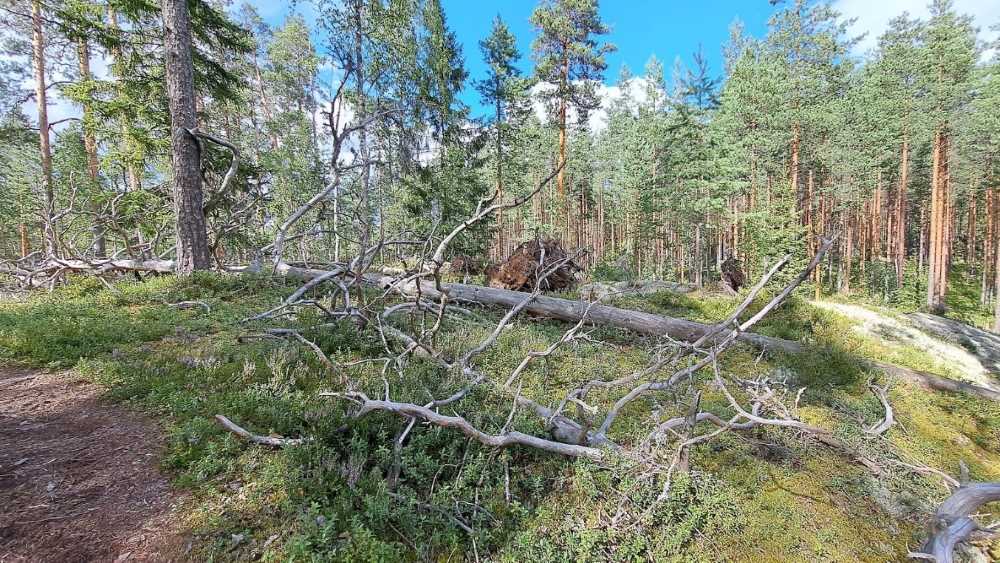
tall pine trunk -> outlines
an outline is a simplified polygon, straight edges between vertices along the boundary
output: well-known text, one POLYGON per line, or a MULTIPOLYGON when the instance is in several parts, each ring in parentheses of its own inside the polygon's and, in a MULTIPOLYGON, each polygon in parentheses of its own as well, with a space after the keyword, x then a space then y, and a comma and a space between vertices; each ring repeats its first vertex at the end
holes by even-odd
POLYGON ((928 261, 929 259, 927 294, 927 307, 933 311, 940 311, 943 304, 941 289, 941 272, 946 268, 944 248, 947 235, 947 211, 945 187, 945 171, 944 167, 946 144, 943 128, 939 127, 935 133, 933 145, 931 195, 931 205, 928 261))
MULTIPOLYGON (((503 171, 503 163, 502 110, 502 99, 500 94, 501 88, 499 76, 498 76, 494 85, 494 90, 497 94, 495 102, 496 146, 496 193, 498 202, 503 202, 504 196, 503 171)), ((499 261, 505 259, 504 248, 504 240, 505 238, 503 209, 497 210, 497 223, 494 260, 499 261)))
POLYGON ((43 215, 44 221, 44 249, 47 256, 55 257, 58 251, 54 225, 52 224, 55 208, 51 150, 47 109, 47 88, 45 70, 45 41, 43 29, 42 4, 40 0, 33 0, 32 5, 32 47, 38 119, 40 157, 43 193, 45 198, 43 215))
POLYGON ((897 189, 895 207, 896 218, 895 225, 895 233, 893 246, 895 270, 897 283, 897 287, 901 288, 903 284, 906 254, 906 211, 907 201, 906 194, 908 183, 909 161, 909 142, 908 137, 904 136, 901 151, 901 157, 899 173, 899 183, 897 189))
MULTIPOLYGON (((96 140, 93 132, 92 121, 93 117, 91 105, 85 101, 82 108, 83 112, 83 134, 84 146, 87 159, 87 173, 95 190, 100 188, 99 170, 100 166, 98 158, 96 140)), ((91 197, 91 210, 94 215, 92 229, 94 239, 92 249, 96 257, 101 258, 106 257, 106 244, 103 221, 101 219, 101 209, 96 197, 91 197)), ((79 37, 77 41, 78 60, 81 81, 91 81, 90 55, 89 46, 85 37, 79 37)))
POLYGON ((176 272, 181 275, 188 275, 194 271, 208 269, 211 265, 203 206, 203 197, 200 172, 200 157, 198 145, 190 131, 197 127, 191 50, 192 44, 189 14, 186 0, 162 0, 162 11, 164 42, 166 57, 166 82, 171 120, 171 137, 174 209, 176 238, 176 272))
POLYGON ((968 270, 967 274, 971 275, 975 267, 975 263, 977 244, 977 220, 978 194, 975 192, 970 192, 967 207, 968 216, 966 224, 966 239, 965 260, 968 270))
POLYGON ((22 222, 18 226, 18 230, 20 242, 20 249, 22 258, 26 257, 30 252, 30 242, 27 225, 22 222))
MULTIPOLYGON (((563 225, 564 236, 568 240, 569 226, 569 215, 570 211, 565 188, 565 177, 567 161, 567 101, 564 94, 560 97, 559 110, 559 163, 561 167, 557 175, 557 194, 558 200, 557 204, 559 208, 558 215, 563 225)), ((563 50, 562 79, 563 87, 568 89, 569 75, 569 60, 565 45, 563 50)), ((557 232, 561 230, 557 227, 557 232)))
POLYGON ((993 264, 994 272, 994 305, 995 309, 994 330, 995 333, 1000 334, 1000 295, 997 295, 1000 288, 1000 253, 994 248, 994 260, 993 264))
POLYGON ((998 254, 997 250, 998 237, 1000 237, 1000 230, 997 223, 997 214, 998 198, 999 192, 987 183, 986 197, 986 213, 983 250, 983 269, 981 278, 981 293, 980 300, 982 305, 988 305, 991 294, 991 288, 995 293, 996 289, 990 285, 994 283, 993 272, 995 265, 995 255, 998 254))

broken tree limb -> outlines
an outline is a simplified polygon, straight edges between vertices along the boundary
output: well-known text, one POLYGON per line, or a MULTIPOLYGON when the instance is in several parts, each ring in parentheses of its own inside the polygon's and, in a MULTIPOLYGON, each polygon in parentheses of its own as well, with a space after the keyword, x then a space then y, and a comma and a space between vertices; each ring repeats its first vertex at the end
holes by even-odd
POLYGON ((203 301, 195 300, 190 300, 186 301, 182 301, 174 303, 167 303, 168 306, 173 307, 180 309, 191 309, 196 307, 200 307, 207 313, 211 313, 211 306, 207 303, 203 301))
POLYGON ((872 391, 879 399, 883 406, 885 411, 885 415, 882 421, 878 424, 868 429, 865 429, 865 433, 876 436, 880 435, 887 431, 894 423, 894 415, 892 407, 888 399, 886 387, 880 387, 870 382, 869 387, 872 391))
POLYGON ((935 531, 922 548, 922 553, 910 553, 913 558, 932 558, 939 563, 953 563, 954 549, 960 543, 966 540, 975 532, 981 530, 979 524, 970 517, 984 504, 1000 501, 1000 483, 996 482, 966 484, 958 489, 937 508, 933 526, 935 531))
POLYGON ((500 448, 515 445, 524 445, 551 452, 572 457, 583 457, 594 460, 602 460, 607 452, 598 448, 558 442, 515 431, 510 431, 497 435, 488 434, 476 428, 463 417, 442 415, 431 409, 417 404, 380 400, 372 400, 359 393, 340 394, 336 393, 321 393, 320 396, 341 396, 360 403, 360 409, 353 417, 359 418, 375 411, 389 411, 406 417, 423 419, 437 426, 456 429, 485 445, 500 448))
POLYGON ((222 415, 216 415, 215 419, 222 427, 252 443, 277 447, 297 446, 309 441, 307 438, 289 438, 270 436, 265 436, 254 434, 234 423, 226 417, 222 415))
MULTIPOLYGON (((202 132, 196 128, 187 130, 188 133, 197 139, 204 139, 224 147, 230 151, 232 157, 228 168, 219 189, 208 200, 203 206, 203 213, 208 214, 215 210, 222 202, 229 192, 232 187, 232 182, 238 170, 240 159, 240 154, 238 148, 230 142, 224 139, 202 132)), ((199 148, 202 146, 199 141, 199 148)))

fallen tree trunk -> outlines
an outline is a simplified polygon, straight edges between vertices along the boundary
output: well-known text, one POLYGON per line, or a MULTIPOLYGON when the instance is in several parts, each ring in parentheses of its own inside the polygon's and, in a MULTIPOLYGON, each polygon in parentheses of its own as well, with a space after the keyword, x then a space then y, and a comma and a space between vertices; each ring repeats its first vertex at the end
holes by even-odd
MULTIPOLYGON (((580 301, 547 296, 538 296, 524 308, 526 312, 576 323, 586 315, 588 321, 596 325, 613 326, 652 336, 665 336, 690 342, 698 339, 711 329, 710 325, 687 320, 580 301)), ((896 365, 863 358, 857 358, 866 368, 881 370, 890 375, 934 390, 968 394, 994 401, 1000 401, 1000 391, 896 365)), ((524 294, 520 292, 466 284, 440 284, 450 300, 511 308, 524 300, 524 294)), ((441 293, 432 282, 420 282, 419 291, 415 280, 401 285, 396 278, 379 274, 365 274, 364 282, 385 289, 392 288, 414 298, 418 294, 427 299, 440 299, 441 293)), ((742 333, 738 339, 767 351, 776 351, 792 355, 806 353, 806 347, 797 342, 751 333, 742 333)), ((275 271, 282 275, 307 280, 328 273, 324 270, 308 269, 282 264, 275 271)))
POLYGON ((692 293, 696 288, 692 285, 655 280, 654 281, 632 282, 615 282, 611 283, 597 282, 585 284, 579 287, 579 294, 583 299, 605 301, 619 297, 628 297, 638 295, 648 295, 663 291, 668 291, 674 293, 692 293))
POLYGON ((60 272, 85 272, 95 274, 111 272, 145 272, 170 273, 174 271, 174 262, 170 260, 139 260, 127 259, 95 260, 89 261, 73 259, 50 259, 41 264, 28 266, 12 266, 0 264, 0 273, 8 274, 18 278, 38 276, 60 272))
MULTIPOLYGON (((687 320, 579 301, 547 296, 539 296, 523 309, 530 313, 566 321, 577 322, 586 315, 587 320, 596 325, 613 326, 652 336, 668 336, 677 340, 695 341, 711 329, 710 325, 687 320)), ((863 358, 858 359, 867 368, 882 370, 888 374, 936 390, 969 394, 989 400, 1000 401, 1000 391, 900 366, 863 358)), ((441 284, 451 300, 512 308, 523 300, 524 294, 520 292, 463 284, 441 284)), ((742 333, 738 339, 762 349, 793 355, 804 354, 808 350, 800 343, 753 333, 742 333)), ((398 286, 395 278, 375 274, 365 275, 365 282, 384 288, 394 287, 410 297, 418 294, 417 281, 398 286)), ((428 299, 439 299, 442 295, 431 282, 421 282, 419 294, 428 299)), ((284 273, 293 276, 311 277, 317 272, 288 267, 284 273)))
MULTIPOLYGON (((593 324, 619 327, 641 334, 656 336, 665 336, 690 342, 698 339, 713 327, 709 325, 686 320, 580 301, 547 296, 538 296, 523 309, 527 312, 566 321, 577 322, 585 316, 593 324)), ((1000 391, 904 367, 859 357, 860 362, 868 368, 881 370, 894 377, 913 382, 934 390, 968 394, 994 401, 1000 401, 1000 391)), ((520 292, 473 285, 456 284, 440 284, 450 300, 462 301, 491 306, 514 307, 524 300, 524 293, 520 292)), ((64 268, 69 270, 99 273, 110 271, 140 271, 171 272, 174 262, 167 260, 140 261, 136 260, 107 260, 90 262, 65 259, 49 266, 54 270, 64 268)), ((441 293, 432 282, 420 282, 419 292, 415 280, 402 285, 393 277, 373 273, 364 275, 364 283, 386 289, 393 288, 412 298, 419 294, 426 299, 440 299, 441 293)), ((806 352, 806 347, 797 342, 751 333, 742 333, 738 339, 762 349, 796 355, 806 352)), ((281 263, 274 270, 279 275, 306 280, 329 274, 328 270, 304 268, 281 263)), ((244 266, 229 269, 235 272, 248 271, 244 266)), ((0 270, 17 276, 19 272, 0 270)))

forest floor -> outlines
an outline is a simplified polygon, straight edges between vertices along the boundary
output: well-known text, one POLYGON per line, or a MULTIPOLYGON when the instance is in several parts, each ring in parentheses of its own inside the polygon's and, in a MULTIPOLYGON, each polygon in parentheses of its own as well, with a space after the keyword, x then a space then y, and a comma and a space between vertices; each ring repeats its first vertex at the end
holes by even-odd
POLYGON ((124 408, 101 400, 103 389, 66 371, 53 372, 0 367, 0 562, 41 561, 164 561, 180 547, 181 541, 172 524, 171 514, 177 500, 168 480, 157 468, 163 445, 161 431, 154 423, 124 408))
MULTIPOLYGON (((618 459, 599 464, 518 448, 487 448, 450 429, 415 425, 395 464, 392 443, 407 421, 388 413, 353 419, 351 404, 320 396, 344 376, 372 397, 390 387, 394 400, 415 402, 452 393, 465 382, 417 358, 396 375, 357 361, 384 354, 376 332, 347 323, 330 327, 312 308, 270 323, 243 321, 279 302, 298 286, 268 277, 200 274, 188 279, 154 275, 140 283, 125 279, 110 289, 93 279, 78 279, 58 290, 0 303, 0 416, 0 554, 0 560, 115 560, 127 553, 136 560, 170 552, 197 561, 394 561, 400 560, 567 561, 901 561, 927 537, 927 522, 948 491, 938 477, 906 470, 906 464, 925 465, 955 475, 963 462, 974 481, 1000 481, 1000 403, 936 392, 867 369, 856 358, 870 358, 967 380, 973 364, 953 360, 923 342, 886 339, 863 329, 867 319, 890 320, 917 331, 906 311, 867 306, 846 316, 797 296, 758 324, 759 333, 803 342, 809 353, 792 357, 736 346, 721 361, 723 371, 746 379, 764 374, 805 387, 798 410, 802 421, 828 429, 884 468, 878 475, 799 433, 773 427, 723 435, 692 452, 690 476, 678 479, 662 502, 660 481, 618 459), (314 438, 303 446, 279 449, 250 445, 219 427, 213 417, 221 413, 254 433, 314 438), (344 370, 333 375, 308 347, 259 336, 261 329, 275 325, 298 329, 344 370), (882 419, 885 409, 866 384, 872 379, 887 386, 897 423, 877 440, 862 432, 882 419), (170 304, 195 299, 209 306, 183 309, 170 304)), ((522 373, 524 396, 550 402, 585 379, 616 377, 647 365, 657 340, 605 326, 522 373)), ((484 372, 503 379, 531 351, 542 350, 565 333, 566 323, 525 316, 516 320, 477 364, 484 372)), ((701 291, 690 294, 663 292, 616 299, 614 305, 710 323, 723 319, 739 300, 701 291)), ((483 386, 455 408, 478 427, 494 433, 509 426, 533 435, 546 432, 536 417, 511 411, 509 395, 483 386)), ((445 319, 437 343, 452 358, 494 330, 500 312, 471 306, 468 315, 445 319)), ((650 402, 625 411, 612 440, 635 448, 658 405, 650 402)), ((729 417, 728 403, 717 393, 705 393, 701 407, 729 417)), ((1000 540, 980 545, 978 552, 1000 559, 1000 540)), ((664 395, 658 399, 672 409, 683 408, 684 397, 664 395)), ((594 394, 591 403, 607 410, 614 397, 594 394)), ((1000 510, 986 511, 985 521, 1000 519, 1000 510)), ((942 347, 948 340, 923 334, 942 347)))

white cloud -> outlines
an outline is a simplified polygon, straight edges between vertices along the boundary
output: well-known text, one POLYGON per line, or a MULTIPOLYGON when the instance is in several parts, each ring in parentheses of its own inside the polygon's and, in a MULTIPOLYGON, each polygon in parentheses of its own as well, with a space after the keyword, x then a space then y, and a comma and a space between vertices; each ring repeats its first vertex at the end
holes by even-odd
MULTIPOLYGON (((633 108, 648 101, 649 83, 645 77, 636 77, 631 79, 622 87, 615 85, 611 86, 596 84, 596 93, 600 102, 600 107, 589 113, 587 123, 591 132, 598 133, 606 128, 608 121, 608 114, 613 104, 626 96, 630 107, 633 108)), ((554 87, 549 84, 541 83, 533 86, 530 93, 533 99, 533 109, 539 120, 546 122, 549 118, 544 104, 539 98, 539 94, 554 87)), ((578 120, 576 112, 571 106, 567 113, 567 119, 570 123, 574 123, 578 120)))
MULTIPOLYGON (((926 19, 930 16, 929 0, 836 0, 832 5, 846 18, 858 18, 851 30, 854 35, 867 34, 856 48, 856 54, 865 54, 876 47, 879 36, 885 31, 890 21, 904 12, 909 12, 910 16, 926 19)), ((986 41, 996 39, 998 33, 989 29, 1000 22, 1000 0, 955 0, 955 8, 958 13, 971 15, 974 19, 974 24, 980 28, 979 38, 986 41)))

